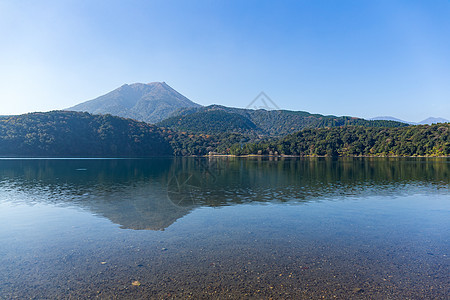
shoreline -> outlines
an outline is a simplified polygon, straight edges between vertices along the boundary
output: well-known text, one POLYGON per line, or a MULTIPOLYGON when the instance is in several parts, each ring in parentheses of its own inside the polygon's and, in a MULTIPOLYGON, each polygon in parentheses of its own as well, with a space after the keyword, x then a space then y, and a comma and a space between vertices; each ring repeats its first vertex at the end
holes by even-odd
POLYGON ((450 156, 413 156, 373 155, 365 155, 343 156, 331 156, 309 155, 260 155, 254 154, 242 155, 220 154, 216 154, 212 155, 206 154, 208 155, 204 155, 170 156, 159 156, 137 157, 74 157, 54 156, 56 157, 42 156, 43 157, 37 156, 33 157, 33 156, 24 157, 18 156, 0 156, 0 160, 18 160, 22 159, 27 160, 44 160, 49 159, 62 160, 66 159, 77 160, 94 160, 99 159, 103 160, 128 159, 150 159, 167 158, 165 159, 178 158, 189 157, 193 158, 197 157, 210 158, 214 157, 215 158, 232 158, 230 157, 237 158, 294 158, 450 158, 450 156))
MULTIPOLYGON (((268 158, 266 157, 273 158, 450 158, 450 156, 432 156, 428 155, 422 156, 416 155, 418 156, 407 156, 385 155, 358 155, 340 156, 336 156, 304 155, 264 155, 252 154, 242 155, 220 154, 215 154, 211 155, 202 155, 196 156, 194 155, 186 157, 227 157, 250 158, 254 157, 259 158, 268 158)), ((182 157, 184 156, 179 156, 182 157)))

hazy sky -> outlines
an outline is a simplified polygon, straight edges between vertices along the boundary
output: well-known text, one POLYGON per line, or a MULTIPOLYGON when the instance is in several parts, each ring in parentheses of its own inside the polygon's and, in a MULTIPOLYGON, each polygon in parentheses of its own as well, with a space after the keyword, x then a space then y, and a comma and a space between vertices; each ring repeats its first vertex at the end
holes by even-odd
POLYGON ((279 108, 325 114, 360 116, 366 118, 388 115, 411 121, 419 121, 430 116, 450 118, 450 0, 420 1, 407 0, 367 1, 319 0, 301 1, 170 1, 105 0, 45 1, 0 0, 0 115, 62 109, 99 96, 116 88, 125 83, 163 81, 192 100, 203 105, 216 104, 245 108, 261 90, 269 95, 279 108))

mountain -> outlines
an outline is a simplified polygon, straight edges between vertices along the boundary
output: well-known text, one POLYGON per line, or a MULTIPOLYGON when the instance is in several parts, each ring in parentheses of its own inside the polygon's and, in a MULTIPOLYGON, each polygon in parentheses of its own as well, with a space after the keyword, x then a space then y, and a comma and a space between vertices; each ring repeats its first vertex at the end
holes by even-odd
POLYGON ((426 124, 431 125, 431 124, 442 123, 446 123, 450 122, 449 120, 439 117, 430 117, 418 123, 424 125, 426 124))
POLYGON ((417 123, 415 122, 413 122, 401 120, 397 118, 389 116, 382 116, 373 118, 369 119, 371 120, 385 120, 396 121, 406 123, 412 125, 430 125, 438 123, 445 123, 450 122, 450 121, 444 118, 437 117, 439 118, 434 117, 430 117, 417 123))
POLYGON ((155 126, 150 124, 108 115, 92 115, 88 113, 60 111, 33 113, 0 119, 0 156, 21 157, 144 157, 173 155, 173 149, 169 143, 164 137, 162 131, 155 126))
POLYGON ((140 121, 144 121, 150 123, 156 123, 166 118, 180 108, 197 107, 201 106, 193 102, 172 88, 164 82, 153 82, 146 84, 140 83, 126 84, 104 95, 89 101, 71 107, 65 110, 88 112, 94 114, 109 114, 126 118, 131 118, 140 121))
POLYGON ((376 117, 369 119, 372 120, 384 120, 400 122, 410 124, 417 124, 417 123, 406 121, 390 116, 378 116, 380 117, 376 117))
POLYGON ((258 135, 271 136, 280 136, 292 133, 307 128, 337 127, 349 125, 360 125, 370 127, 400 127, 407 126, 407 124, 393 121, 384 121, 380 120, 374 121, 345 116, 326 116, 318 114, 312 114, 303 111, 271 110, 257 109, 259 110, 234 108, 217 105, 210 106, 180 109, 174 113, 171 117, 158 123, 157 126, 176 130, 187 131, 195 133, 205 133, 230 132, 247 133, 251 132, 258 135))

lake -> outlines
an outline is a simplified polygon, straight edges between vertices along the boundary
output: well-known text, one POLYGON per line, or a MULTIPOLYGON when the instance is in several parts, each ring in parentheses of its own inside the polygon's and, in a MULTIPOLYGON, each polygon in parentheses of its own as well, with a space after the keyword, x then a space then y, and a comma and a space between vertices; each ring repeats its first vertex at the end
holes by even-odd
POLYGON ((450 284, 450 158, 232 158, 87 159, 0 159, 0 299, 20 298, 47 299, 63 298, 156 299, 190 298, 197 299, 268 299, 331 298, 348 299, 448 299, 450 284))

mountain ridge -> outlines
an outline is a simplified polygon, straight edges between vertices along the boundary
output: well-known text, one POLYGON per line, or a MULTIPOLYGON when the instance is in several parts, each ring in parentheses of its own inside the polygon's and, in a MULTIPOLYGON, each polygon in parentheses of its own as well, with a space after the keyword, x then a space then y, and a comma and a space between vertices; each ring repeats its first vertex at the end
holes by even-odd
POLYGON ((439 123, 446 123, 450 122, 450 121, 444 118, 440 117, 428 117, 428 118, 423 120, 419 122, 419 124, 424 125, 429 125, 439 123))
POLYGON ((68 110, 88 112, 92 114, 109 114, 154 124, 166 128, 195 133, 209 133, 231 132, 261 136, 280 136, 292 133, 307 128, 337 127, 351 125, 360 125, 368 127, 398 127, 410 125, 430 124, 444 121, 448 121, 442 118, 429 118, 418 123, 405 121, 391 116, 376 117, 368 120, 355 117, 314 114, 304 111, 294 111, 278 109, 274 110, 241 108, 229 107, 217 104, 202 106, 193 102, 172 88, 166 82, 152 82, 147 84, 140 83, 125 84, 106 94, 66 109, 68 110))
POLYGON ((189 131, 195 133, 216 133, 220 131, 225 132, 249 133, 250 130, 254 134, 261 136, 280 136, 288 134, 308 128, 338 127, 349 125, 360 125, 368 127, 402 127, 409 124, 392 121, 384 121, 380 120, 372 121, 354 117, 313 114, 303 111, 273 110, 257 109, 259 110, 228 107, 215 104, 214 105, 191 108, 183 108, 176 111, 168 118, 155 124, 160 127, 169 128, 174 130, 189 131), (236 124, 231 121, 236 120, 242 124, 242 128, 236 130, 236 124))

